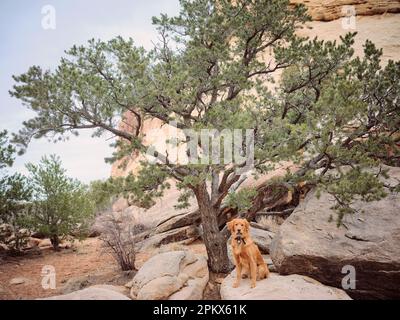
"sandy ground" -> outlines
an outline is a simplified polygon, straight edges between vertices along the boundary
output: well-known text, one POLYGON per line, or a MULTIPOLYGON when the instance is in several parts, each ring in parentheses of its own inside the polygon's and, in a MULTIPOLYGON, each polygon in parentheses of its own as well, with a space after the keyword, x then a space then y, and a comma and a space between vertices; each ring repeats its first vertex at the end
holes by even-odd
POLYGON ((101 243, 96 237, 79 242, 75 242, 73 249, 63 249, 59 252, 54 252, 51 248, 42 249, 40 255, 36 254, 29 254, 25 256, 17 257, 9 257, 2 261, 0 265, 0 299, 31 299, 59 294, 60 290, 68 279, 80 276, 117 271, 118 269, 112 257, 106 253, 101 247, 101 243), (41 284, 42 278, 42 268, 45 266, 54 266, 56 274, 56 289, 43 289, 41 284), (10 284, 10 280, 14 278, 26 278, 26 283, 15 285, 10 284))
MULTIPOLYGON (((76 242, 72 249, 63 249, 59 252, 55 252, 49 248, 42 249, 40 254, 29 254, 24 256, 3 258, 0 262, 0 300, 9 299, 33 299, 46 297, 64 293, 69 283, 77 279, 88 279, 88 285, 102 284, 123 285, 129 281, 136 272, 124 272, 120 271, 112 256, 105 252, 101 245, 101 241, 96 238, 90 238, 80 242, 76 242), (53 266, 56 273, 56 289, 44 289, 41 284, 42 280, 42 268, 45 266, 53 266), (10 281, 15 278, 24 278, 25 282, 21 284, 10 284, 10 281)), ((210 281, 205 291, 204 298, 207 300, 212 300, 219 299, 219 284, 220 276, 210 273, 210 281)), ((191 250, 198 254, 205 254, 205 249, 203 244, 199 241, 186 246, 191 250)), ((139 253, 136 260, 136 267, 138 268, 156 252, 139 253)), ((161 250, 179 250, 179 247, 170 246, 161 250)))

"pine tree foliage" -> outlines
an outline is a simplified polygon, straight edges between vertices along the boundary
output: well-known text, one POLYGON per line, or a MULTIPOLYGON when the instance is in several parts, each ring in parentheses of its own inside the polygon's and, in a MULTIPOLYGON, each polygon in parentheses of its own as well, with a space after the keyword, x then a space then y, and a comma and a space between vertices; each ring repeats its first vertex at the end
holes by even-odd
POLYGON ((60 159, 54 155, 42 157, 40 163, 36 165, 31 163, 27 164, 33 193, 33 200, 30 206, 29 214, 25 216, 26 223, 32 229, 50 238, 52 244, 55 250, 57 250, 62 239, 73 234, 78 237, 84 235, 95 209, 93 199, 89 197, 88 188, 77 180, 70 178, 66 175, 66 171, 62 166, 60 159))
MULTIPOLYGON (((134 45, 133 40, 120 37, 108 41, 90 40, 86 46, 72 46, 55 70, 44 70, 38 66, 31 67, 26 73, 14 77, 16 84, 10 92, 36 113, 13 138, 22 152, 33 138, 46 137, 55 141, 64 139, 71 133, 78 134, 80 129, 94 128, 96 136, 108 131, 117 137, 112 162, 134 152, 145 153, 146 149, 137 130, 125 131, 118 126, 125 112, 131 112, 139 124, 151 117, 174 125, 180 129, 255 129, 254 172, 260 175, 272 170, 281 161, 293 161, 299 170, 287 174, 281 182, 293 187, 300 181, 310 181, 336 196, 339 217, 351 210, 351 202, 356 196, 368 201, 383 198, 384 184, 369 170, 383 162, 392 165, 399 165, 400 91, 400 62, 390 61, 383 67, 380 61, 383 52, 367 40, 362 57, 355 57, 352 47, 356 34, 350 33, 336 41, 302 38, 295 34, 310 19, 303 5, 289 6, 289 0, 181 0, 181 13, 173 18, 163 14, 152 19, 159 33, 159 41, 150 52, 134 45), (282 77, 276 81, 278 72, 282 77)), ((244 164, 175 164, 160 150, 156 150, 157 163, 148 163, 138 175, 119 182, 123 191, 133 194, 137 201, 147 206, 168 187, 167 178, 176 179, 182 192, 181 205, 187 204, 188 197, 195 196, 201 210, 211 267, 216 271, 224 269, 216 256, 226 259, 226 251, 217 249, 225 245, 218 233, 215 216, 222 203, 245 179, 236 171, 244 164)))

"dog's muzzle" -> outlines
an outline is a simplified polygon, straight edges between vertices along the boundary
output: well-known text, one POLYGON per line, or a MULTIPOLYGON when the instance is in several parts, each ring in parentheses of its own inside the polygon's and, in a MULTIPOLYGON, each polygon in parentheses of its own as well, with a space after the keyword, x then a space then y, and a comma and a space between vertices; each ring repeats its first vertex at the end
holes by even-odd
POLYGON ((240 234, 236 234, 238 235, 235 237, 235 239, 239 245, 243 242, 244 245, 245 243, 245 241, 240 234))

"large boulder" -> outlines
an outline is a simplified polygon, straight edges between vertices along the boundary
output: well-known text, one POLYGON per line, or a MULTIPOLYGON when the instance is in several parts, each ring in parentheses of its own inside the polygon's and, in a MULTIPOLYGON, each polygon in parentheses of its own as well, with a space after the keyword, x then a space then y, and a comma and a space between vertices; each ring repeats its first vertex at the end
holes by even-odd
POLYGON ((324 285, 317 281, 305 276, 297 275, 282 276, 272 272, 268 278, 257 282, 255 288, 250 288, 250 279, 243 279, 239 287, 235 288, 232 287, 236 277, 236 271, 234 271, 224 279, 221 285, 220 292, 222 300, 349 300, 350 298, 345 291, 324 285))
POLYGON ((204 256, 196 255, 190 251, 174 251, 161 253, 154 256, 145 262, 133 279, 125 285, 132 290, 130 291, 132 299, 145 300, 177 300, 197 300, 202 299, 204 290, 208 282, 209 276, 206 258, 204 256))
POLYGON ((161 233, 175 229, 191 225, 199 224, 200 222, 200 215, 198 210, 193 211, 181 213, 177 213, 159 222, 154 231, 154 233, 161 233))
POLYGON ((180 192, 171 180, 171 188, 165 191, 163 197, 156 200, 155 204, 151 207, 147 209, 125 203, 126 207, 121 204, 122 200, 119 199, 113 211, 99 215, 95 220, 90 229, 90 236, 96 236, 101 235, 104 231, 104 227, 111 218, 117 223, 121 225, 128 225, 124 220, 129 220, 133 226, 141 227, 144 230, 137 230, 141 232, 134 232, 134 239, 139 248, 155 247, 172 242, 178 242, 187 240, 192 241, 199 237, 199 228, 200 218, 195 199, 191 197, 188 209, 177 209, 176 206, 180 192))
POLYGON ((260 250, 260 252, 265 254, 269 253, 270 249, 270 245, 275 235, 274 233, 269 231, 258 228, 252 227, 250 227, 250 234, 253 240, 257 245, 260 250))
POLYGON ((121 289, 117 287, 113 289, 113 286, 106 286, 96 286, 90 287, 77 291, 76 291, 63 295, 54 296, 41 299, 37 300, 131 300, 121 292, 121 289))
POLYGON ((400 12, 400 4, 398 0, 327 0, 323 1, 317 0, 289 0, 293 4, 297 4, 301 3, 306 5, 309 14, 313 20, 331 21, 348 15, 346 6, 349 7, 354 8, 354 13, 358 16, 367 16, 386 13, 396 13, 400 12))
MULTIPOLYGON (((145 226, 146 229, 152 229, 167 221, 172 218, 177 217, 184 216, 185 214, 189 214, 196 211, 197 207, 195 199, 192 197, 189 201, 189 208, 179 209, 176 208, 177 200, 181 192, 182 191, 178 190, 173 181, 171 181, 171 188, 166 190, 162 198, 155 199, 155 204, 151 207, 147 209, 132 205, 120 211, 124 214, 132 216, 134 220, 141 224, 145 226)), ((178 226, 183 226, 187 224, 178 224, 178 226)), ((164 230, 160 230, 160 232, 167 231, 165 228, 164 230)))
POLYGON ((197 239, 200 235, 200 229, 196 226, 186 226, 159 233, 152 232, 139 242, 138 243, 138 247, 140 251, 144 251, 156 248, 166 244, 185 241, 193 241, 197 239))
MULTIPOLYGON (((335 203, 330 195, 324 193, 318 199, 314 192, 310 192, 304 201, 281 226, 271 245, 271 257, 273 262, 280 274, 298 274, 307 275, 318 280, 323 283, 338 287, 342 287, 342 280, 354 267, 356 284, 356 288, 348 290, 349 295, 354 298, 400 298, 400 193, 390 192, 387 189, 388 195, 385 199, 368 203, 357 201, 353 206, 358 213, 346 215, 343 221, 343 226, 337 227, 336 221, 329 221, 337 215, 330 207, 335 203)), ((389 168, 389 179, 384 182, 392 186, 397 184, 400 179, 400 168, 389 168)), ((345 282, 349 283, 346 277, 345 282)))

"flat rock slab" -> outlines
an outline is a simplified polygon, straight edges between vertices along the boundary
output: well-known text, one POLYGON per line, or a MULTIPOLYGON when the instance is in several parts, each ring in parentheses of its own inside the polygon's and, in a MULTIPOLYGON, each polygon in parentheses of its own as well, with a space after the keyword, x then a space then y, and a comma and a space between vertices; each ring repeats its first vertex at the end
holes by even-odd
POLYGON ((119 288, 111 288, 112 286, 103 287, 101 286, 95 286, 76 291, 68 294, 49 297, 37 300, 130 300, 128 297, 121 293, 119 288))
POLYGON ((147 238, 143 240, 138 243, 138 247, 140 248, 140 251, 144 251, 154 249, 166 244, 172 243, 176 243, 182 241, 190 239, 194 239, 198 238, 200 234, 199 232, 199 228, 195 226, 185 226, 178 228, 174 229, 164 232, 160 233, 156 233, 150 234, 147 238))
POLYGON ((221 285, 220 293, 222 300, 352 300, 345 291, 332 287, 326 286, 315 280, 305 276, 297 275, 282 276, 271 272, 269 278, 258 281, 255 288, 250 288, 250 279, 242 279, 239 288, 232 287, 236 277, 236 272, 234 271, 224 279, 221 285))

